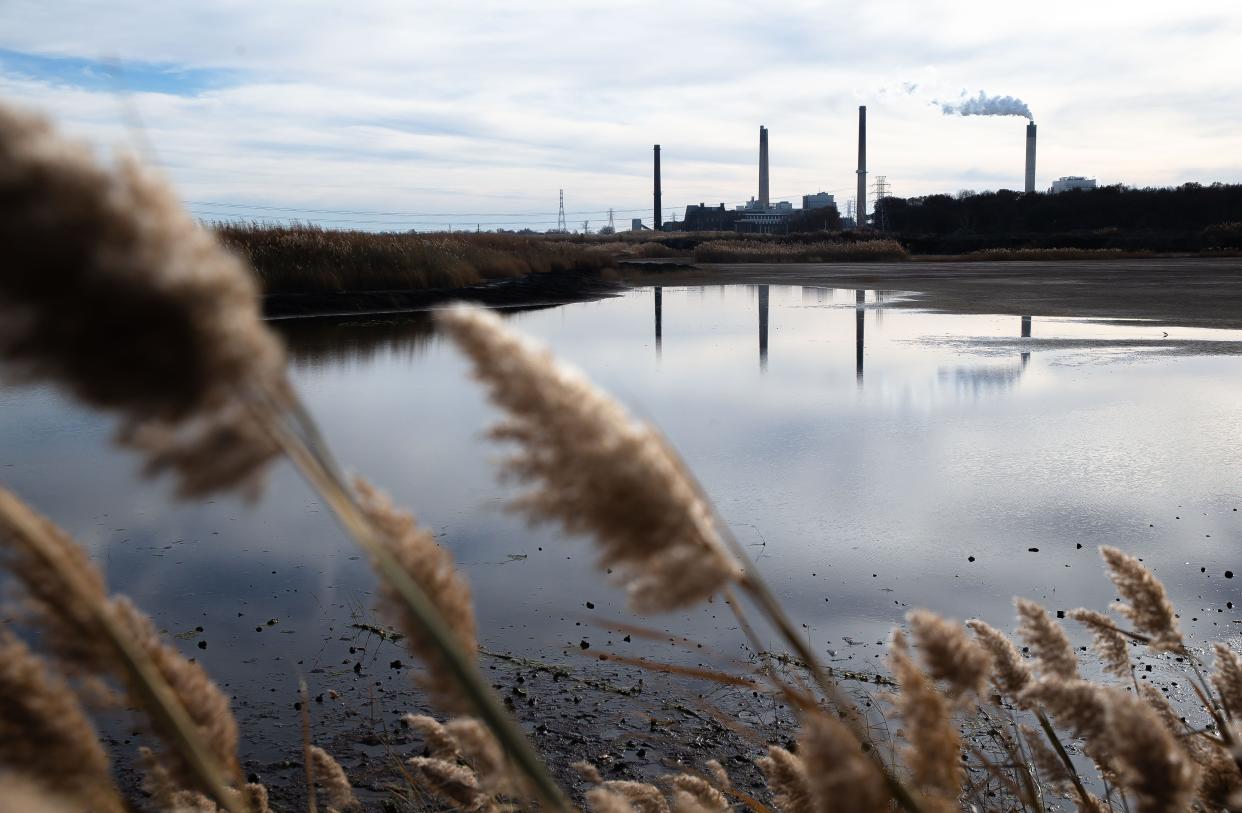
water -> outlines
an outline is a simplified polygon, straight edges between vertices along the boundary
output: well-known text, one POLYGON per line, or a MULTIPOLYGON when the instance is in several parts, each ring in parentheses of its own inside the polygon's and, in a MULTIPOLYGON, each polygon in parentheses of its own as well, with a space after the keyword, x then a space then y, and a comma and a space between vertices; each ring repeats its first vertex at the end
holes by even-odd
MULTIPOLYGON (((1035 598, 1054 610, 1106 606, 1113 596, 1094 548, 1113 544, 1143 558, 1169 586, 1187 632, 1197 642, 1238 638, 1237 583, 1225 571, 1241 572, 1242 412, 1238 334, 1141 324, 1111 325, 1039 317, 940 315, 893 307, 900 294, 785 286, 637 289, 617 298, 513 314, 510 324, 547 342, 638 414, 660 425, 694 470, 810 642, 832 662, 855 669, 880 668, 881 642, 910 606, 926 606, 959 618, 977 616, 1009 630, 1012 594, 1035 598)), ((358 552, 290 468, 282 466, 254 506, 229 497, 206 504, 171 504, 169 483, 142 481, 136 460, 109 447, 111 421, 80 409, 49 390, 0 388, 0 479, 87 544, 115 589, 128 593, 235 693, 242 712, 287 699, 300 674, 322 688, 354 681, 351 623, 371 621, 373 579, 358 552)), ((342 462, 388 490, 451 548, 473 583, 485 646, 584 665, 580 643, 604 650, 722 663, 744 655, 740 634, 720 604, 647 621, 705 644, 688 655, 608 631, 606 619, 629 618, 621 595, 593 571, 590 545, 547 528, 531 529, 502 508, 513 492, 493 479, 498 450, 482 434, 495 416, 456 350, 435 335, 426 316, 278 323, 290 343, 296 382, 342 462)), ((392 686, 386 662, 365 665, 392 686)))

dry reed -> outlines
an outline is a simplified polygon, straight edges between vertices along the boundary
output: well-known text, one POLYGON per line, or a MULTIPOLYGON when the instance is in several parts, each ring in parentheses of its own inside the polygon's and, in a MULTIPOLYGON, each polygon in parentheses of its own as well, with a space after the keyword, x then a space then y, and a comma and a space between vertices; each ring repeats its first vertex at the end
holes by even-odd
POLYGON ((580 244, 537 236, 490 234, 447 234, 383 233, 329 229, 308 225, 274 227, 217 224, 214 231, 222 242, 247 258, 265 294, 289 294, 440 289, 462 288, 493 280, 567 271, 595 272, 615 265, 611 247, 597 244, 580 244))
POLYGON ((799 739, 799 755, 808 768, 802 778, 808 791, 812 809, 821 813, 833 811, 879 811, 889 806, 891 797, 874 762, 864 755, 861 745, 849 729, 839 721, 818 713, 804 717, 799 739))
POLYGON ((122 419, 121 440, 148 453, 155 468, 175 467, 188 494, 252 483, 278 450, 256 437, 249 412, 236 406, 243 391, 285 392, 283 349, 260 323, 255 284, 242 263, 222 248, 182 210, 169 186, 128 160, 112 171, 98 167, 86 148, 61 139, 44 120, 0 106, 0 197, 4 202, 4 217, 0 218, 0 245, 6 257, 5 273, 0 275, 0 359, 23 380, 56 383, 87 404, 118 413, 122 419), (228 459, 227 471, 202 478, 221 458, 228 459))
POLYGON ((948 699, 938 692, 926 674, 914 662, 903 634, 896 629, 889 648, 890 666, 900 689, 893 697, 893 703, 902 723, 902 732, 907 743, 903 751, 904 762, 916 785, 924 793, 938 800, 955 800, 960 793, 964 777, 960 755, 962 746, 959 734, 954 724, 948 699))
POLYGON ((994 685, 1000 694, 1015 699, 1020 698, 1023 691, 1034 679, 1030 668, 1009 638, 993 627, 978 619, 971 619, 966 624, 975 634, 983 646, 991 653, 993 660, 993 669, 991 677, 994 685))
POLYGON ((0 765, 44 787, 53 788, 65 799, 97 813, 120 813, 124 808, 110 778, 109 761, 93 727, 69 685, 23 643, 6 630, 0 628, 0 765))
POLYGON ((1042 677, 1064 680, 1075 680, 1079 676, 1077 659, 1067 636, 1062 627, 1051 619, 1046 609, 1037 603, 1023 598, 1016 598, 1015 602, 1020 620, 1019 634, 1032 650, 1042 677))
POLYGON ((1131 668, 1126 639, 1117 630, 1109 617, 1105 614, 1083 608, 1070 611, 1067 615, 1085 626, 1092 632, 1094 637, 1093 644, 1102 664, 1108 672, 1119 677, 1129 677, 1131 668))
MULTIPOLYGON (((394 559, 426 595, 450 627, 462 652, 473 659, 477 646, 474 609, 468 583, 457 570, 449 553, 436 543, 431 534, 417 525, 412 515, 396 508, 388 497, 361 478, 355 478, 355 487, 361 508, 394 559)), ((427 666, 420 683, 440 707, 450 710, 464 710, 471 706, 455 676, 445 663, 441 651, 430 638, 423 620, 413 613, 409 605, 390 582, 380 581, 381 612, 404 634, 406 647, 427 666)))
POLYGON ((24 776, 11 774, 0 774, 0 813, 81 813, 81 802, 50 792, 44 787, 24 776))
POLYGON ((319 789, 323 791, 328 805, 327 813, 356 813, 363 808, 354 795, 352 787, 342 766, 325 750, 317 746, 313 746, 309 749, 313 763, 315 779, 319 789))
POLYGON ((725 548, 710 509, 682 463, 653 428, 636 420, 578 373, 556 362, 550 353, 507 331, 495 315, 462 307, 439 313, 440 322, 473 363, 476 376, 488 386, 492 400, 508 413, 505 421, 492 432, 496 438, 517 443, 522 452, 505 462, 506 471, 519 480, 536 485, 514 503, 534 521, 557 521, 571 534, 593 533, 600 549, 600 569, 616 569, 618 579, 626 584, 632 607, 639 612, 665 611, 697 604, 742 575, 742 567, 725 548))
POLYGON ((1149 646, 1156 651, 1181 651, 1184 647, 1174 608, 1168 599, 1163 586, 1137 559, 1111 547, 1103 546, 1100 551, 1108 567, 1110 576, 1120 595, 1131 603, 1118 605, 1118 611, 1131 620, 1139 631, 1150 637, 1149 646))
POLYGON ((959 701, 973 695, 982 695, 991 672, 992 656, 983 646, 969 638, 962 627, 925 610, 914 610, 907 615, 907 620, 929 675, 932 679, 945 681, 950 699, 959 701))

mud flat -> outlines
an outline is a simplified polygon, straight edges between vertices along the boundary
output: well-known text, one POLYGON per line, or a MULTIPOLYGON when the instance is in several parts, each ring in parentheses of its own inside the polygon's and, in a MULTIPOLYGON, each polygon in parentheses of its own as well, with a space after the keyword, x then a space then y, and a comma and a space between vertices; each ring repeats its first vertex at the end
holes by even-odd
POLYGON ((636 285, 776 284, 876 289, 909 292, 910 297, 889 304, 894 307, 911 307, 953 313, 1030 315, 1090 318, 1108 321, 1143 319, 1176 326, 1242 329, 1242 258, 1163 258, 1141 259, 1028 262, 1011 261, 967 263, 931 261, 813 264, 696 264, 693 268, 622 265, 622 279, 636 285))

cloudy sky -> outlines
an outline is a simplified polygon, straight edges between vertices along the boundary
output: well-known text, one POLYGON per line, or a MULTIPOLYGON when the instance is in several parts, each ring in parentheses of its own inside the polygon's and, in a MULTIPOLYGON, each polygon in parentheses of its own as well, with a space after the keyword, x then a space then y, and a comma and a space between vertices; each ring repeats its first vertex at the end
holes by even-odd
POLYGON ((363 229, 555 225, 558 189, 563 189, 571 226, 604 224, 612 207, 621 226, 649 212, 651 144, 663 144, 665 211, 699 201, 736 204, 757 193, 757 127, 770 127, 773 197, 788 199, 821 190, 852 198, 857 105, 869 106, 869 165, 900 196, 1022 186, 1025 119, 945 115, 935 104, 979 93, 1017 96, 1029 105, 1039 127, 1038 186, 1072 173, 1135 186, 1242 180, 1242 7, 1233 0, 1198 0, 1194 3, 1037 0, 885 0, 881 2, 490 2, 109 2, 0 0, 0 98, 47 110, 69 130, 98 144, 141 150, 166 169, 195 213, 207 218, 299 219, 363 229))

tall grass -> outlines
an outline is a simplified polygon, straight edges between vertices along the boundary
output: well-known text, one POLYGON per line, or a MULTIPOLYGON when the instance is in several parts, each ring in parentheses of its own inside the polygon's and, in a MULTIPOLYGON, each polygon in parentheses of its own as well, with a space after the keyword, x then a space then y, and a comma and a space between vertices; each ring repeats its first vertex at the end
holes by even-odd
POLYGON ((899 260, 906 259, 908 255, 904 248, 896 240, 879 239, 864 241, 825 241, 810 243, 800 243, 747 240, 715 240, 698 245, 694 250, 694 259, 699 262, 714 263, 820 263, 833 262, 899 260))
MULTIPOLYGON (((1069 615, 1092 631, 1107 681, 1088 681, 1061 625, 1035 602, 1018 600, 1018 630, 1030 658, 999 631, 977 619, 963 626, 923 610, 911 613, 888 647, 896 689, 881 709, 900 729, 893 749, 875 748, 864 722, 868 712, 841 692, 719 517, 692 473, 654 428, 635 419, 591 383, 485 313, 455 309, 440 316, 441 326, 464 352, 505 418, 493 436, 517 449, 505 468, 530 487, 513 509, 594 539, 601 569, 626 586, 637 612, 683 610, 720 596, 752 648, 762 650, 753 619, 766 620, 801 661, 804 677, 759 666, 744 682, 797 710, 802 722, 796 750, 772 744, 760 761, 768 789, 736 787, 719 761, 680 768, 657 784, 607 779, 590 763, 577 764, 593 813, 677 813, 869 811, 1044 810, 1067 803, 1082 811, 1234 810, 1242 784, 1237 727, 1242 709, 1242 659, 1223 643, 1216 646, 1212 673, 1200 650, 1185 641, 1162 585, 1139 561, 1110 548, 1101 549, 1124 622, 1084 608, 1069 615), (1129 653, 1140 646, 1167 655, 1183 668, 1212 726, 1193 729, 1135 674, 1129 653), (982 723, 995 744, 986 751, 966 744, 959 726, 982 723)), ((17 364, 30 380, 59 385, 93 406, 118 413, 131 425, 123 439, 157 467, 172 467, 188 497, 251 485, 277 453, 294 462, 374 565, 384 614, 426 669, 425 690, 450 720, 409 717, 425 748, 404 763, 410 781, 451 808, 478 813, 528 806, 568 811, 571 805, 475 666, 473 607, 468 586, 434 536, 363 480, 349 485, 282 371, 278 345, 259 320, 254 302, 239 308, 234 295, 247 288, 246 272, 191 223, 161 183, 133 169, 106 173, 37 120, 0 110, 0 248, 18 259, 0 274, 0 307, 11 320, 0 334, 0 359, 17 364), (79 353, 110 360, 105 348, 54 341, 68 300, 77 319, 115 325, 113 314, 88 307, 99 289, 127 302, 133 317, 152 316, 144 342, 163 342, 168 352, 135 358, 144 368, 108 390, 98 384, 111 371, 80 363, 79 353), (181 365, 184 381, 167 392, 159 379, 181 365), (184 314, 183 325, 156 319, 167 308, 184 314), (41 281, 54 268, 70 269, 51 286, 41 281)), ((238 775, 238 729, 223 693, 202 669, 162 642, 151 621, 124 597, 113 595, 81 547, 14 496, 0 489, 0 555, 26 602, 21 621, 37 648, 0 634, 0 807, 17 798, 22 810, 268 812, 267 789, 238 775), (124 695, 143 732, 146 802, 122 799, 88 715, 87 686, 104 679, 124 695)), ((309 810, 317 810, 316 784, 330 811, 360 807, 343 768, 314 742, 307 725, 302 745, 309 810)))
POLYGON ((594 272, 614 265, 612 252, 592 245, 525 236, 494 234, 452 234, 380 233, 323 229, 315 226, 262 227, 258 226, 218 225, 214 229, 222 242, 242 255, 254 270, 265 294, 411 290, 460 288, 494 280, 558 271, 594 272))

